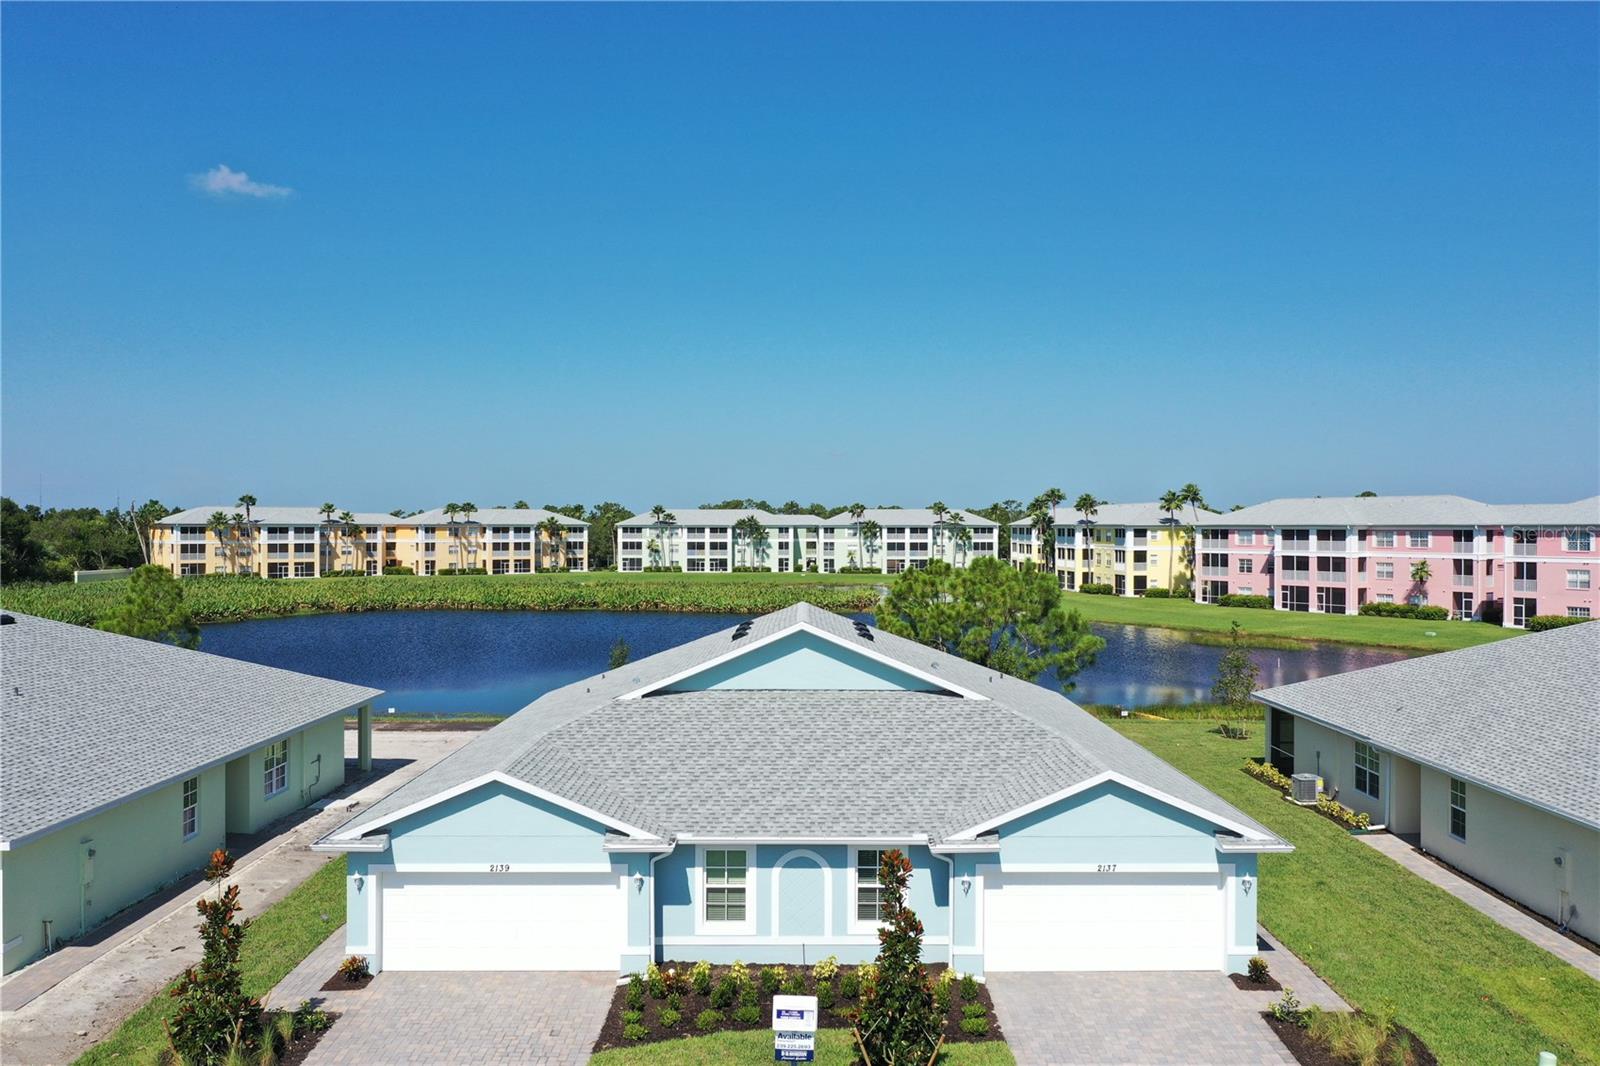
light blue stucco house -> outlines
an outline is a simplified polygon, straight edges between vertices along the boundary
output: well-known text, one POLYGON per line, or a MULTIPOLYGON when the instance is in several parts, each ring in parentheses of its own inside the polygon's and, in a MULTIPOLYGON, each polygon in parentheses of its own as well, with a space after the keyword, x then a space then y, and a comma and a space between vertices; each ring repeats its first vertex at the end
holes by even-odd
POLYGON ((348 853, 348 952, 367 956, 375 969, 585 969, 630 972, 655 959, 805 963, 830 954, 851 963, 877 954, 878 854, 899 847, 914 863, 910 900, 924 923, 926 957, 964 971, 1170 969, 1240 971, 1256 947, 1257 855, 1292 850, 1271 832, 1055 693, 802 603, 550 693, 340 827, 315 846, 348 853))

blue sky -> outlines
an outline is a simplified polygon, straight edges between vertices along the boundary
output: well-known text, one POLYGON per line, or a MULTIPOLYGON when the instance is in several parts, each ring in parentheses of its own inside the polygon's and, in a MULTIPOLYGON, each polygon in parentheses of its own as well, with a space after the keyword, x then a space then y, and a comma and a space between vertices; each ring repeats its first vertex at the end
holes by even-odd
POLYGON ((969 505, 1059 487, 1125 501, 1197 480, 1215 505, 1302 494, 1457 492, 1494 501, 1570 499, 1600 491, 1596 6, 736 6, 6 5, 3 46, 3 491, 26 502, 106 504, 135 495, 191 506, 236 498, 368 508, 610 499, 683 506, 728 496, 969 505))

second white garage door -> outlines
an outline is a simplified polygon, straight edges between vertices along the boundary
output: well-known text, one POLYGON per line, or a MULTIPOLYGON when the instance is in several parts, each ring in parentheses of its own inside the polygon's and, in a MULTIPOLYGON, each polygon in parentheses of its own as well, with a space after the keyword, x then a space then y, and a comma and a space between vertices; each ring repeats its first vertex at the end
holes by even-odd
POLYGON ((985 970, 999 971, 1219 970, 1225 953, 1223 896, 1218 874, 1031 874, 985 871, 983 906, 985 970))
POLYGON ((616 876, 609 874, 384 874, 381 878, 380 924, 382 967, 391 970, 618 970, 625 933, 624 902, 616 876))

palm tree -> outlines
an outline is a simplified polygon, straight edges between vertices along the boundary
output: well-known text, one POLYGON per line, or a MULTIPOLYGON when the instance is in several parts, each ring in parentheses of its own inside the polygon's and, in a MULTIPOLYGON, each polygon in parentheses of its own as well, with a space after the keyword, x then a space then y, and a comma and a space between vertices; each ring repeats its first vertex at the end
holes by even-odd
MULTIPOLYGON (((475 533, 470 527, 472 520, 472 515, 478 511, 475 503, 468 501, 459 504, 459 511, 465 524, 460 532, 465 533, 469 541, 468 552, 475 552, 475 547, 471 542, 477 538, 475 533)), ((462 564, 466 562, 466 556, 462 556, 462 564)))
POLYGON ((868 520, 860 524, 860 536, 864 552, 867 556, 869 565, 876 566, 876 554, 877 546, 882 530, 881 524, 874 520, 868 520))
POLYGON ((846 509, 855 524, 857 546, 861 545, 862 533, 862 523, 867 510, 861 502, 854 502, 846 509))
POLYGON ((551 515, 537 525, 541 543, 555 557, 550 569, 564 569, 564 546, 566 527, 558 516, 551 515))
POLYGON ((755 542, 761 534, 763 528, 760 520, 753 515, 745 515, 736 521, 732 528, 736 549, 741 538, 744 542, 746 566, 750 565, 751 554, 755 542))
POLYGON ((206 525, 207 530, 214 534, 220 546, 226 547, 227 533, 229 526, 229 517, 224 511, 218 510, 211 513, 208 517, 206 525))
POLYGON ((951 512, 948 519, 948 523, 950 527, 953 545, 960 554, 960 561, 964 564, 966 560, 966 554, 972 542, 972 532, 964 523, 964 516, 959 512, 951 512))
POLYGON ((234 512, 229 519, 229 529, 231 544, 231 566, 236 575, 239 571, 239 555, 241 546, 248 529, 248 523, 245 515, 239 512, 234 512))
POLYGON ((237 505, 242 508, 244 520, 248 522, 251 516, 251 510, 257 503, 257 498, 249 494, 244 494, 239 497, 237 501, 237 505))
POLYGON ((1426 560, 1415 563, 1411 568, 1410 575, 1416 589, 1413 593, 1412 598, 1413 603, 1426 603, 1427 595, 1426 586, 1431 577, 1431 567, 1426 560))
POLYGON ((1084 524, 1088 524, 1098 512, 1098 508, 1107 501, 1097 499, 1092 493, 1083 493, 1076 499, 1073 509, 1082 515, 1084 524))
POLYGON ((936 501, 928 506, 928 510, 934 515, 934 527, 932 531, 933 535, 934 547, 938 548, 942 542, 946 515, 949 513, 949 509, 943 501, 936 501))
POLYGON ((1198 522, 1197 508, 1206 505, 1202 492, 1195 483, 1187 483, 1178 491, 1183 503, 1191 506, 1193 521, 1198 522))
POLYGON ((530 509, 530 504, 525 500, 519 499, 512 505, 512 509, 530 509))
MULTIPOLYGON (((1172 536, 1175 543, 1177 539, 1177 521, 1174 514, 1184 505, 1183 495, 1177 490, 1166 490, 1159 501, 1159 506, 1167 515, 1167 522, 1172 528, 1172 536)), ((1173 586, 1173 567, 1177 551, 1168 551, 1169 565, 1169 575, 1167 588, 1171 590, 1173 586)))
MULTIPOLYGON (((354 539, 356 531, 358 527, 355 516, 352 512, 345 510, 340 513, 338 517, 340 534, 342 541, 342 546, 348 546, 349 542, 354 539)), ((364 560, 352 560, 352 569, 358 561, 363 562, 362 569, 364 569, 364 560)))
POLYGON ((1053 545, 1050 538, 1054 525, 1052 511, 1042 495, 1030 502, 1028 515, 1035 533, 1036 551, 1036 561, 1043 570, 1054 570, 1054 558, 1053 545))

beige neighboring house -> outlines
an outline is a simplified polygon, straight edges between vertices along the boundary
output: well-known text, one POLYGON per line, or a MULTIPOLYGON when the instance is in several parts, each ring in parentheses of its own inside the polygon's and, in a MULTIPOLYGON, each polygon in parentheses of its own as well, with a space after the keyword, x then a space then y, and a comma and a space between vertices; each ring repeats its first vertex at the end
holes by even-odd
POLYGON ((1254 694, 1267 708, 1267 757, 1281 772, 1320 775, 1324 791, 1409 842, 1513 900, 1591 940, 1600 940, 1600 650, 1600 624, 1584 624, 1269 689, 1254 694))

